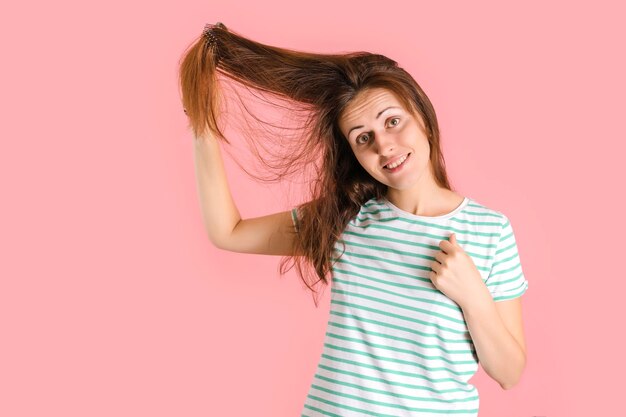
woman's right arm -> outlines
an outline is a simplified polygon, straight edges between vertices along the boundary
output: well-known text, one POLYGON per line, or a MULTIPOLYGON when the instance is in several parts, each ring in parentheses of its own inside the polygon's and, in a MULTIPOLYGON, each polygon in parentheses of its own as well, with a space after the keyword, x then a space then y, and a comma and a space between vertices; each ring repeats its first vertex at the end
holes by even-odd
POLYGON ((210 241, 218 248, 235 252, 285 256, 294 255, 293 245, 295 236, 295 230, 290 210, 250 219, 242 220, 239 212, 231 195, 218 141, 211 136, 194 139, 195 169, 197 184, 197 190, 203 217, 203 222, 210 241))

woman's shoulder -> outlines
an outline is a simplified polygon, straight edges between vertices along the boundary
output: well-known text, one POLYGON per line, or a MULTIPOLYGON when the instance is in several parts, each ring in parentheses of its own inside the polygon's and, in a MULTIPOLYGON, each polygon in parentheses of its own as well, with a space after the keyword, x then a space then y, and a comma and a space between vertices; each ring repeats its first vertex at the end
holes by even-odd
POLYGON ((383 198, 372 197, 361 205, 356 215, 350 220, 349 224, 358 227, 366 227, 367 225, 381 221, 388 221, 394 217, 394 213, 385 203, 383 198))
POLYGON ((386 208, 382 199, 378 199, 373 197, 361 204, 358 211, 357 215, 361 216, 362 215, 367 215, 371 216, 379 214, 380 212, 384 212, 386 208))
POLYGON ((497 209, 490 205, 483 204, 482 202, 475 199, 471 197, 467 197, 469 201, 467 205, 469 211, 474 213, 483 215, 487 215, 498 218, 505 219, 506 215, 499 209, 497 209))

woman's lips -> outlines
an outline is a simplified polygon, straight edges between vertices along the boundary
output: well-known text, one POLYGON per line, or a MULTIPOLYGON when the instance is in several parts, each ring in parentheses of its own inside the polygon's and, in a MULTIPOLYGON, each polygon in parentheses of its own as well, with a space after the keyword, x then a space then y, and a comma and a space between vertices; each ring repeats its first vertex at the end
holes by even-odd
POLYGON ((392 169, 388 168, 386 165, 382 168, 390 172, 395 172, 401 169, 406 163, 409 159, 411 155, 411 153, 407 153, 406 157, 402 163, 396 167, 392 169))

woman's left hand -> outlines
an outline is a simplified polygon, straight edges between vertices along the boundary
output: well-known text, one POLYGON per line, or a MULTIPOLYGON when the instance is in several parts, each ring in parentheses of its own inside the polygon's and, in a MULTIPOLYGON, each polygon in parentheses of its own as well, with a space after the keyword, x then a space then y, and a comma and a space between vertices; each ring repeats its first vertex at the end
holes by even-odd
POLYGON ((431 264, 431 271, 428 276, 435 287, 455 302, 463 309, 467 308, 470 304, 479 303, 483 300, 492 298, 483 280, 472 259, 457 242, 455 233, 450 235, 449 241, 443 239, 438 246, 442 249, 435 254, 435 260, 431 264))

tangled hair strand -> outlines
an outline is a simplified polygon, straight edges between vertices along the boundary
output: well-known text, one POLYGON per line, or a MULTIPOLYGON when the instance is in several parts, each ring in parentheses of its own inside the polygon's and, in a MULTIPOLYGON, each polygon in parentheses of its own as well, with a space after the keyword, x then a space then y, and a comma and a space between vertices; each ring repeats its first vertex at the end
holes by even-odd
POLYGON ((277 173, 272 177, 252 175, 245 166, 239 165, 248 174, 265 181, 279 181, 289 175, 301 175, 310 171, 309 194, 307 202, 298 206, 299 227, 294 240, 294 251, 303 255, 284 257, 279 264, 281 277, 295 266, 303 282, 314 295, 314 302, 318 307, 317 284, 326 285, 333 265, 342 255, 335 246, 349 221, 355 217, 364 203, 370 199, 384 197, 388 187, 374 179, 358 162, 338 125, 342 113, 355 97, 368 89, 383 88, 393 93, 408 111, 422 119, 431 150, 430 157, 434 179, 440 187, 451 190, 440 145, 440 133, 434 109, 428 97, 414 79, 393 60, 382 55, 363 51, 340 54, 317 54, 271 46, 251 40, 219 23, 207 26, 211 41, 204 33, 190 45, 181 58, 179 76, 183 108, 188 117, 189 125, 195 136, 212 135, 230 145, 220 124, 220 117, 229 114, 226 97, 228 83, 241 87, 251 98, 242 99, 239 92, 233 91, 247 114, 251 114, 263 129, 287 129, 297 136, 293 138, 287 134, 244 134, 258 161, 264 164, 263 173, 277 173), (262 102, 280 108, 296 125, 290 129, 285 122, 271 123, 254 116, 246 104, 259 97, 262 102), (272 155, 277 149, 283 152, 272 159, 263 157, 260 148, 272 155), (268 146, 278 140, 278 146, 268 146))

